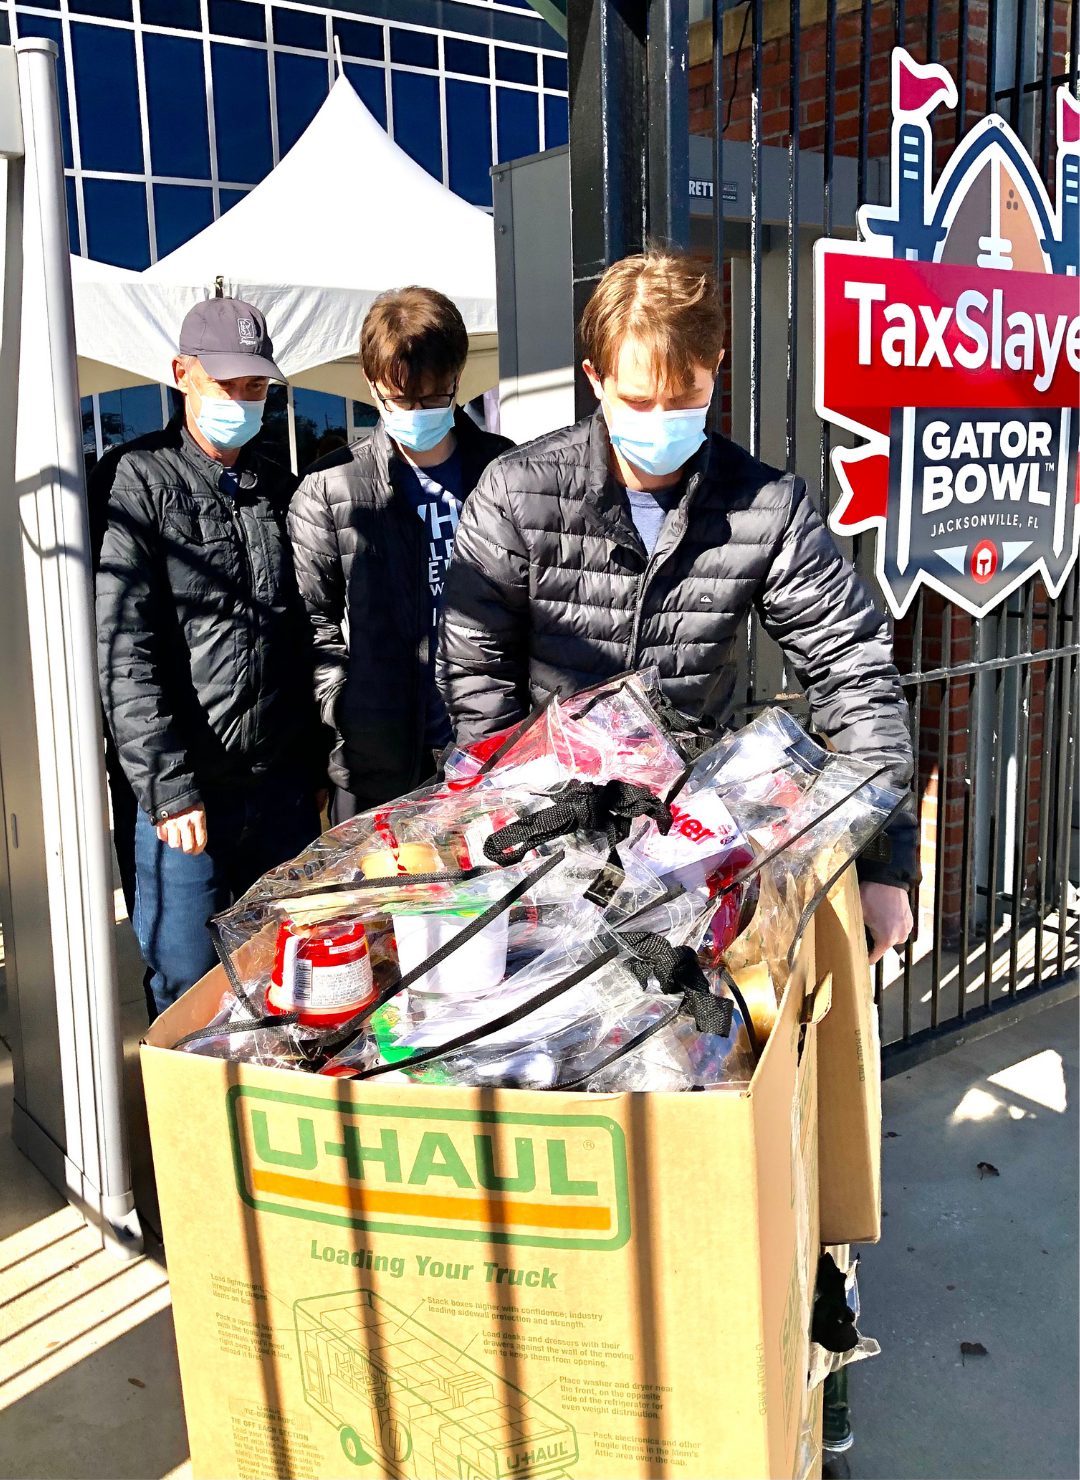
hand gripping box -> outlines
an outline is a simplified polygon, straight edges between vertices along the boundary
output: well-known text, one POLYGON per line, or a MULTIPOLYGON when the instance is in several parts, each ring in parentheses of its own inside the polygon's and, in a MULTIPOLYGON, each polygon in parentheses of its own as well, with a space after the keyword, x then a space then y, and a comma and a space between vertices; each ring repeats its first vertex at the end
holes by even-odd
POLYGON ((171 1051, 169 1045, 211 1017, 225 985, 217 970, 156 1021, 141 1052, 194 1473, 198 1477, 408 1477, 412 1480, 710 1480, 819 1474, 820 1391, 806 1391, 812 1280, 817 1258, 817 1019, 828 1005, 828 982, 818 985, 811 926, 760 1065, 747 1092, 606 1095, 356 1084, 171 1051))

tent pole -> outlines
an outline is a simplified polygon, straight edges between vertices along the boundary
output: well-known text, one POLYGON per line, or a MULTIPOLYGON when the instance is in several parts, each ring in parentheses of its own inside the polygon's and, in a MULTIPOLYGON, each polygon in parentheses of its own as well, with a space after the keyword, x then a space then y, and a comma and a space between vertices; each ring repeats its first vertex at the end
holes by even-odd
POLYGON ((295 477, 299 475, 296 429, 294 393, 292 385, 286 385, 287 402, 287 416, 290 468, 295 477))

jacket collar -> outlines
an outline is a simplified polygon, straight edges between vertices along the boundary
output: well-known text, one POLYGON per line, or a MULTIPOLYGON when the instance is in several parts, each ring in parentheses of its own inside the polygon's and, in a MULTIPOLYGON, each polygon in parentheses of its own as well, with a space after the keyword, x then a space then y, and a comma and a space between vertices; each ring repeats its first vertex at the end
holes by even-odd
MULTIPOLYGON (((606 421, 599 405, 588 421, 586 472, 586 489, 583 502, 586 519, 596 533, 643 553, 643 547, 632 521, 622 487, 611 470, 611 447, 606 421)), ((701 482, 710 476, 715 452, 714 440, 710 437, 689 464, 675 523, 680 534, 685 529, 687 508, 701 482)))
POLYGON ((217 460, 210 457, 199 445, 191 435, 181 415, 177 420, 181 452, 216 489, 222 472, 229 471, 236 474, 240 488, 245 491, 253 489, 258 482, 257 473, 251 465, 253 454, 250 444, 242 448, 236 462, 228 470, 217 460))
MULTIPOLYGON (((458 406, 454 421, 454 428, 457 444, 456 449, 462 463, 462 487, 466 497, 476 485, 484 468, 491 458, 484 444, 484 435, 464 410, 458 406)), ((388 433, 381 416, 373 429, 369 443, 374 463, 376 501, 386 504, 392 499, 396 479, 406 464, 388 433)))

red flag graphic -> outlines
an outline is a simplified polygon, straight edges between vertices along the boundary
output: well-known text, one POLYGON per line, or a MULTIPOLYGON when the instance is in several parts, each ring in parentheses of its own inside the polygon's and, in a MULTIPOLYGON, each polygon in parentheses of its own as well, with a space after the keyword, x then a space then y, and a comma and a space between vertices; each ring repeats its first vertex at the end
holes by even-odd
POLYGON ((896 84, 894 90, 894 112, 898 114, 921 114, 928 110, 940 100, 956 103, 955 85, 945 69, 935 64, 924 66, 914 62, 906 53, 898 52, 897 59, 896 84))
POLYGON ((863 449, 837 449, 834 455, 834 466, 841 483, 846 486, 848 501, 834 519, 834 528, 859 528, 867 521, 888 516, 889 460, 887 453, 868 453, 863 449))
POLYGON ((1080 106, 1063 90, 1059 93, 1061 113, 1060 111, 1059 144, 1073 144, 1080 143, 1080 106))

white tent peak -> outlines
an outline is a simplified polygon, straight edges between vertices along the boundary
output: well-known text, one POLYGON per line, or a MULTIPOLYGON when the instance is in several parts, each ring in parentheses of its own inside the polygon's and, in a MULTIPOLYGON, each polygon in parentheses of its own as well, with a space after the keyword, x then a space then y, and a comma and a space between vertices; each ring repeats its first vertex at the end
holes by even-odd
POLYGON ((461 199, 433 178, 387 135, 345 76, 338 78, 315 118, 275 169, 220 219, 146 271, 146 280, 176 282, 201 277, 210 289, 219 274, 227 282, 290 282, 321 287, 354 287, 361 263, 366 281, 389 287, 420 281, 455 296, 486 296, 494 277, 494 227, 487 213, 461 199))
POLYGON ((224 294, 253 302, 266 313, 278 364, 295 384, 371 400, 358 360, 359 329, 372 299, 385 290, 417 282, 441 290, 457 303, 470 336, 470 358, 461 387, 465 397, 477 394, 497 383, 494 235, 492 218, 439 183, 389 138, 345 76, 340 76, 308 128, 272 172, 221 218, 144 272, 129 272, 76 257, 72 263, 82 394, 148 381, 171 383, 171 364, 181 319, 192 304, 213 294, 220 277, 224 294))

